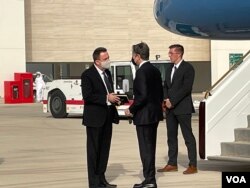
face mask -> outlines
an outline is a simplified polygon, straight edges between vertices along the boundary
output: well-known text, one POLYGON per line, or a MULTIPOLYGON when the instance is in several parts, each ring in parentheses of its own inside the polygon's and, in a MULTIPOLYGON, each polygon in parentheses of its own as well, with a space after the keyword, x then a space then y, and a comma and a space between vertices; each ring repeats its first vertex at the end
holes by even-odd
POLYGON ((110 67, 110 61, 108 60, 106 61, 102 61, 101 64, 102 68, 107 69, 111 68, 110 67))
POLYGON ((133 65, 137 66, 137 65, 134 60, 132 56, 132 58, 131 61, 133 65))

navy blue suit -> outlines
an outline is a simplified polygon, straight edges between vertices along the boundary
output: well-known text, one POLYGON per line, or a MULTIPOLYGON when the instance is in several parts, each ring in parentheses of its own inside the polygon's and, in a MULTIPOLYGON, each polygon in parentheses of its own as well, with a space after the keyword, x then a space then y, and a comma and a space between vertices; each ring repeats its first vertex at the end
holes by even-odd
POLYGON ((139 145, 140 155, 143 167, 144 183, 148 184, 152 183, 156 183, 155 176, 155 153, 156 149, 157 129, 159 121, 163 119, 162 105, 163 97, 163 89, 161 76, 160 71, 156 68, 149 62, 146 62, 137 70, 136 75, 134 82, 134 90, 133 88, 134 96, 134 101, 129 109, 133 116, 133 121, 136 126, 137 136, 139 145))
MULTIPOLYGON (((97 187, 100 182, 105 181, 105 174, 108 162, 110 148, 112 135, 112 123, 119 123, 118 113, 114 105, 107 106, 107 91, 103 81, 95 66, 92 66, 81 74, 81 83, 82 93, 84 101, 83 123, 86 127, 87 135, 87 153, 88 171, 89 187, 93 188, 97 187)), ((113 84, 111 77, 110 71, 104 70, 112 86, 113 84)))

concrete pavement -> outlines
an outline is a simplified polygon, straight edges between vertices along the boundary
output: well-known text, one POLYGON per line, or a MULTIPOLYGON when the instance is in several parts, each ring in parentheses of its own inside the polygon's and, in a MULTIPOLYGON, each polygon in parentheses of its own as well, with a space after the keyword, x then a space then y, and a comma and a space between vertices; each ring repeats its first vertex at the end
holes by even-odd
MULTIPOLYGON (((64 119, 54 119, 48 114, 42 113, 42 104, 38 103, 30 104, 4 104, 0 101, 0 188, 87 188, 86 151, 86 138, 85 129, 81 124, 81 118, 75 116, 64 119)), ((108 168, 106 175, 108 180, 113 183, 118 184, 118 188, 131 188, 134 183, 140 183, 142 179, 142 169, 138 151, 138 147, 135 129, 133 125, 129 125, 126 120, 122 120, 119 125, 114 125, 112 143, 108 168)), ((198 165, 199 173, 192 175, 183 175, 182 173, 188 165, 187 155, 181 132, 179 132, 179 171, 170 173, 156 173, 158 188, 202 188, 221 188, 221 171, 250 171, 250 166, 243 163, 235 163, 198 160, 198 165)), ((166 163, 167 157, 166 132, 165 121, 160 123, 158 130, 156 165, 157 168, 163 167, 166 163)), ((197 141, 198 148, 198 116, 193 116, 193 128, 197 141)))

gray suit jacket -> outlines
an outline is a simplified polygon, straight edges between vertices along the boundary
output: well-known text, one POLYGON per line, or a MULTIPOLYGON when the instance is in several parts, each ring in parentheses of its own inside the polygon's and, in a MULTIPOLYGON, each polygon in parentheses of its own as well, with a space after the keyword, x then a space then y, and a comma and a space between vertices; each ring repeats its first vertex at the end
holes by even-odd
POLYGON ((171 83, 171 75, 172 67, 168 69, 166 73, 166 77, 164 85, 164 99, 169 98, 171 103, 174 107, 173 109, 175 114, 177 115, 184 114, 190 114, 194 112, 194 108, 191 93, 192 95, 192 89, 194 80, 195 72, 193 66, 189 63, 185 61, 183 61, 180 65, 177 70, 176 70, 171 83))

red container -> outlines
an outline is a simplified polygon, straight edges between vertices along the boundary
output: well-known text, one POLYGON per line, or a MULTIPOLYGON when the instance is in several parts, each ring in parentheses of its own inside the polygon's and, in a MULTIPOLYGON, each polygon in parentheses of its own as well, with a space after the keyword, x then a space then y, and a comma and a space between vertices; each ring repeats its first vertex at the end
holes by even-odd
POLYGON ((20 92, 20 88, 21 84, 20 81, 4 81, 4 102, 7 103, 21 103, 20 92))
POLYGON ((20 83, 20 99, 22 103, 33 103, 33 74, 31 73, 25 72, 27 73, 14 73, 14 77, 15 81, 19 81, 20 83))

